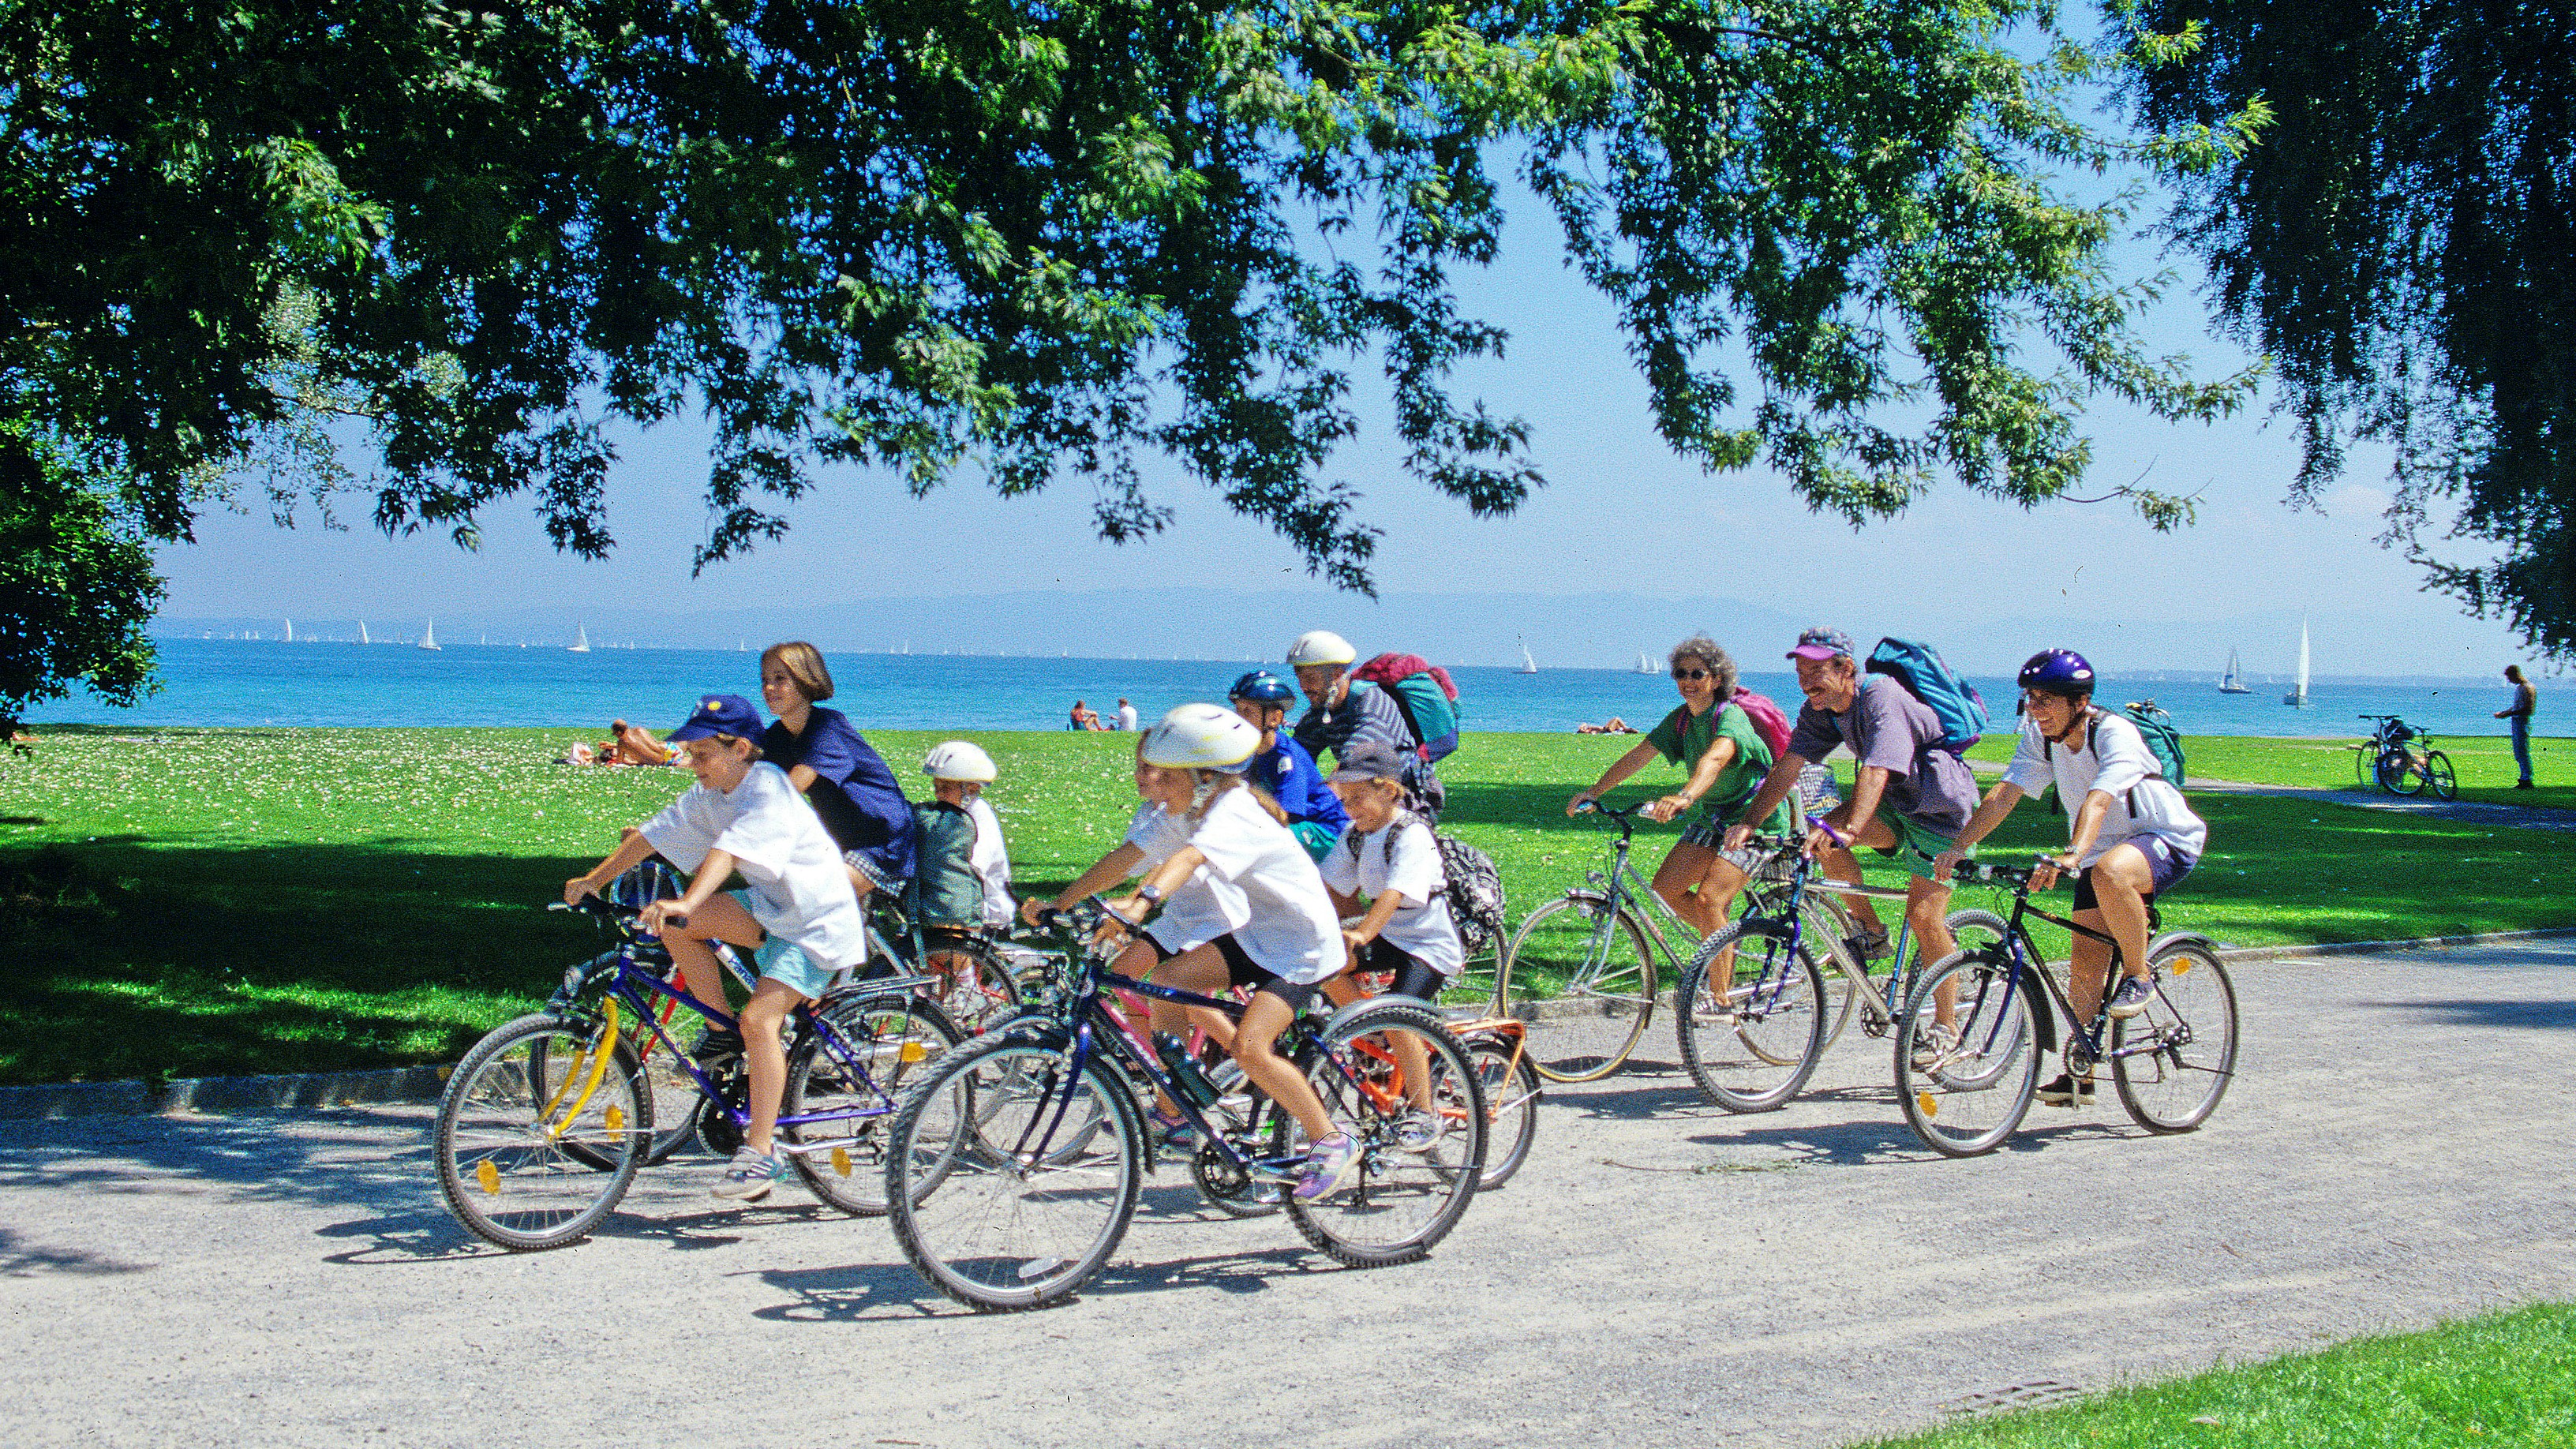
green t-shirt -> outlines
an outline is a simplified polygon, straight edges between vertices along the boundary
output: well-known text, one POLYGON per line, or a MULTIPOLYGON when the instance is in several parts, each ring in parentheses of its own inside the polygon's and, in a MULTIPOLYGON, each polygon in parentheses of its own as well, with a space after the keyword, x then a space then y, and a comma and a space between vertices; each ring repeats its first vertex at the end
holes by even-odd
MULTIPOLYGON (((1725 824, 1737 823, 1734 817, 1748 803, 1775 761, 1773 753, 1741 706, 1724 705, 1696 717, 1682 704, 1647 734, 1646 739, 1670 762, 1691 770, 1720 737, 1735 742, 1735 754, 1697 807, 1725 824)), ((1763 827, 1764 831, 1788 833, 1796 821, 1786 800, 1763 827)))

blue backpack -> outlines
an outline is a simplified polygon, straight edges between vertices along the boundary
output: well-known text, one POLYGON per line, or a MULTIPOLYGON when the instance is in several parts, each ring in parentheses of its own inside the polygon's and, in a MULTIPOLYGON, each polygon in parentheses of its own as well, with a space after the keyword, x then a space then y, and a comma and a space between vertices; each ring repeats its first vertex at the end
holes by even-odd
POLYGON ((1866 671, 1892 676, 1935 715, 1943 733, 1935 743, 1944 750, 1959 754, 1976 744, 1989 725, 1988 709, 1980 693, 1949 668, 1935 649, 1927 644, 1890 637, 1881 639, 1866 662, 1866 671))

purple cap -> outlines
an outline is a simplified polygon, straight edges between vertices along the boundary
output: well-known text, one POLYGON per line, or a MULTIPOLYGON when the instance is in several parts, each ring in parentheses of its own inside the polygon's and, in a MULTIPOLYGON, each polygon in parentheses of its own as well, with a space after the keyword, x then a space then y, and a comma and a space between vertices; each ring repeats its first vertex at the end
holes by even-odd
POLYGON ((720 734, 757 741, 764 731, 762 715, 747 699, 736 695, 709 695, 701 697, 697 709, 682 726, 670 732, 665 741, 676 744, 720 734))
POLYGON ((1804 631, 1787 657, 1820 662, 1839 657, 1851 657, 1854 653, 1852 641, 1847 634, 1831 628, 1817 627, 1804 631))

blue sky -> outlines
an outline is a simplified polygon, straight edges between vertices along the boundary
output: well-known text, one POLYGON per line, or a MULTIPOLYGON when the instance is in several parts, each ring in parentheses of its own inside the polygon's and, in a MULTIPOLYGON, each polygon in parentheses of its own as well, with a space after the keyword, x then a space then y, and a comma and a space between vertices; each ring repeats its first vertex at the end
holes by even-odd
MULTIPOLYGON (((1466 306, 1511 332, 1508 357, 1461 370, 1460 389, 1533 424, 1534 454, 1552 483, 1511 519, 1481 521, 1402 476, 1374 374, 1361 373, 1363 432, 1330 473, 1366 493, 1365 515, 1382 529, 1380 587, 1413 594, 1625 594, 1654 600, 1731 600, 1803 617, 1850 619, 1856 632, 1922 621, 1919 632, 2012 620, 2080 647, 2146 626, 2198 625, 2133 668, 2218 668, 2228 643, 2241 643, 2249 670, 2289 669, 2299 614, 2318 618, 2320 672, 2485 675, 2519 654, 2507 630, 2422 591, 2414 568, 2378 546, 2386 455, 2362 448, 2321 511, 2291 511, 2283 501, 2298 460, 2293 434, 2259 408, 2216 426, 2172 425, 2110 405, 2091 418, 2097 461, 2085 494, 2139 478, 2166 492, 2201 493, 2199 524, 2176 535, 2155 535, 2120 504, 2053 504, 2031 513, 1947 486, 1902 518, 1860 530, 1808 512, 1766 468, 1710 477, 1659 441, 1606 304, 1560 265, 1549 222, 1522 206, 1495 269, 1463 280, 1466 306)), ((1179 514, 1171 531, 1147 544, 1112 547, 1090 536, 1088 491, 1075 481, 1036 498, 1002 501, 969 478, 916 502, 889 478, 843 469, 793 512, 790 537, 691 581, 688 554, 703 535, 704 434, 687 424, 626 437, 608 489, 617 556, 596 565, 555 555, 522 504, 488 512, 485 549, 469 556, 438 537, 273 529, 264 513, 206 516, 197 546, 164 550, 169 621, 227 616, 386 617, 509 606, 559 609, 612 633, 620 620, 900 597, 1062 590, 1099 593, 1100 652, 1156 654, 1154 620, 1122 615, 1121 590, 1203 588, 1310 595, 1246 603, 1275 620, 1347 615, 1351 606, 1305 578, 1291 550, 1170 467, 1148 463, 1149 484, 1179 514)), ((2202 303, 2183 285, 2145 320, 2154 348, 2191 353, 2211 376, 2243 366, 2244 354, 2207 333, 2202 303)), ((1532 649, 1573 664, 1622 662, 1580 619, 1530 621, 1532 649)))

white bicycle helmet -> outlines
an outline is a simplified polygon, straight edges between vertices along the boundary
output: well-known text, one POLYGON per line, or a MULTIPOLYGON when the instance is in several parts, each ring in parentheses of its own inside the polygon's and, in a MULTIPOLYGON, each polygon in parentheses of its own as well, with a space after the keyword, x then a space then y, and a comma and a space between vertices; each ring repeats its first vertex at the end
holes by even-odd
POLYGON ((1316 630, 1300 635, 1288 651, 1286 662, 1293 667, 1316 665, 1345 665, 1355 662, 1356 649, 1340 635, 1326 630, 1316 630))
POLYGON ((1140 747, 1143 760, 1160 768, 1239 770, 1258 747, 1261 732, 1232 710, 1211 704, 1194 703, 1176 706, 1145 734, 1140 747))
POLYGON ((935 779, 957 781, 989 783, 997 778, 997 767, 987 752, 972 742, 961 740, 949 740, 935 745, 925 756, 922 766, 923 773, 935 779))

